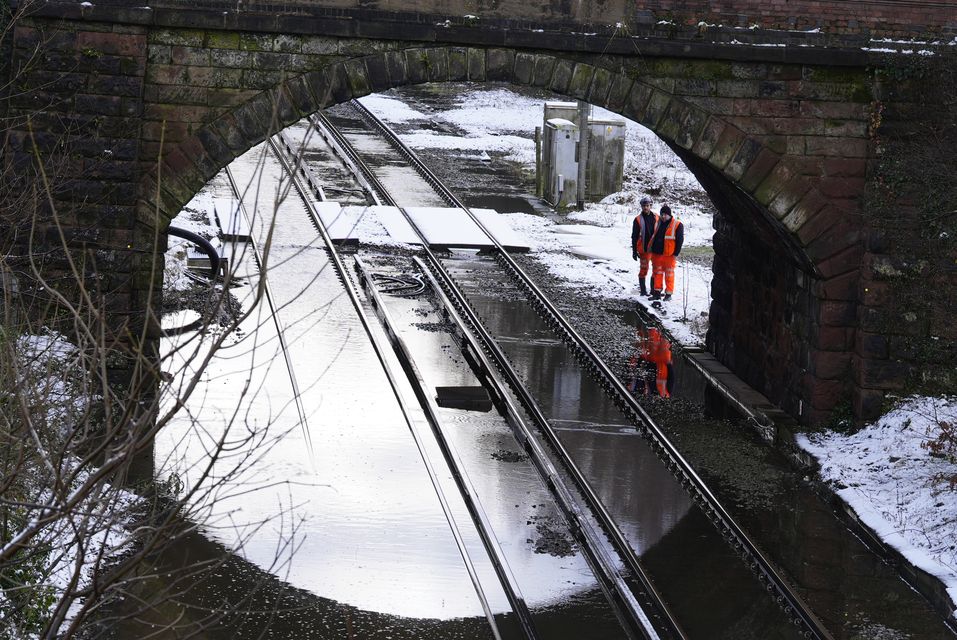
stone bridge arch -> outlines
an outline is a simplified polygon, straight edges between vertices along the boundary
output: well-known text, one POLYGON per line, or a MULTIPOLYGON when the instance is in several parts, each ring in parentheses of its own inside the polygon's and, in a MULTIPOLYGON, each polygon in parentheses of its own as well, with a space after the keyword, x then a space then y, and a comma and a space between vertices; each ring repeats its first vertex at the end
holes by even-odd
MULTIPOLYGON (((160 230, 217 171, 276 130, 322 108, 390 88, 426 82, 497 81, 540 88, 597 105, 645 125, 668 143, 695 173, 722 212, 715 237, 716 259, 709 349, 745 379, 791 413, 808 421, 820 420, 855 390, 849 384, 855 333, 861 234, 856 201, 864 182, 869 93, 865 75, 797 66, 707 61, 599 59, 495 48, 408 46, 343 58, 285 80, 207 121, 173 123, 173 131, 188 131, 180 140, 161 149, 145 144, 144 154, 162 154, 162 162, 147 174, 141 189, 140 218, 147 223, 158 210, 160 230)), ((172 107, 164 108, 165 116, 176 115, 172 107)))
MULTIPOLYGON (((724 48, 706 42, 696 49, 689 41, 649 40, 644 54, 632 38, 601 40, 527 30, 446 31, 445 23, 420 28, 420 40, 399 40, 392 22, 359 28, 347 20, 308 23, 259 24, 253 14, 154 17, 148 7, 126 9, 111 23, 102 10, 80 6, 26 19, 13 30, 9 69, 26 68, 16 85, 24 88, 5 103, 11 119, 31 117, 31 130, 8 129, 5 157, 21 168, 44 156, 55 157, 64 139, 72 145, 65 188, 54 194, 54 206, 71 211, 67 244, 94 256, 108 273, 97 284, 132 345, 158 282, 156 246, 172 217, 217 171, 273 131, 323 107, 393 87, 424 82, 499 81, 540 88, 596 104, 645 125, 667 142, 695 173, 721 211, 715 237, 716 260, 709 349, 739 375, 803 422, 819 421, 840 401, 855 398, 859 416, 873 411, 884 397, 880 369, 855 356, 863 240, 859 204, 872 147, 869 130, 874 82, 863 57, 852 52, 837 66, 826 49, 724 48), (243 29, 228 26, 233 19, 245 21, 243 29), (465 40, 470 44, 447 44, 443 38, 465 40)), ((887 359, 886 349, 875 343, 875 360, 887 359)))

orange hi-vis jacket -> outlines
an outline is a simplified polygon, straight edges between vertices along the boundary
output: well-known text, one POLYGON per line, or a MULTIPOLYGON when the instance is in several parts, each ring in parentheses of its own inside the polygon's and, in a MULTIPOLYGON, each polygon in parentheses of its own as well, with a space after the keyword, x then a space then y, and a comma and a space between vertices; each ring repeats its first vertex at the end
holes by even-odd
MULTIPOLYGON (((675 254, 676 244, 676 239, 678 228, 680 223, 677 217, 672 216, 667 228, 665 229, 663 251, 661 255, 670 256, 675 254)), ((652 237, 657 234, 660 222, 660 218, 656 220, 655 231, 652 237)))
POLYGON ((650 242, 650 240, 653 235, 653 229, 657 228, 659 218, 657 214, 652 214, 654 221, 654 226, 650 235, 648 232, 648 224, 641 213, 638 213, 633 221, 632 234, 632 242, 633 250, 640 255, 644 255, 650 252, 650 248, 646 250, 646 242, 650 242))

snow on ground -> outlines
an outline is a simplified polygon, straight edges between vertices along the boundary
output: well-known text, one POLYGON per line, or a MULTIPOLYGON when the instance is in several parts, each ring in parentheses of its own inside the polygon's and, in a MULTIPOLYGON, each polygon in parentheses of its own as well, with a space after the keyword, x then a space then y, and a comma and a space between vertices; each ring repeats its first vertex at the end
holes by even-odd
MULTIPOLYGON (((130 548, 129 514, 140 498, 106 483, 98 483, 75 508, 63 512, 61 505, 65 494, 76 492, 88 479, 93 469, 81 466, 80 458, 67 455, 74 429, 84 429, 90 402, 98 400, 87 384, 87 373, 77 347, 59 332, 46 330, 38 334, 25 334, 18 337, 15 345, 17 386, 22 388, 24 406, 35 417, 32 425, 34 452, 48 463, 33 469, 35 461, 21 460, 22 468, 5 479, 16 490, 24 491, 30 497, 5 525, 7 541, 32 528, 44 512, 45 521, 36 536, 28 539, 29 560, 22 565, 6 567, 21 581, 31 604, 25 623, 36 625, 53 616, 60 601, 70 602, 60 628, 68 626, 80 610, 82 602, 68 595, 87 588, 109 560, 130 548), (70 487, 58 487, 55 495, 51 487, 53 480, 70 480, 70 487), (49 460, 57 460, 56 474, 49 465, 49 460)), ((22 607, 23 593, 15 599, 11 590, 0 592, 0 621, 15 608, 22 607)), ((37 634, 16 625, 24 623, 20 613, 5 623, 0 633, 17 631, 17 637, 38 638, 37 634)))
MULTIPOLYGON (((571 224, 558 224, 540 216, 505 212, 514 228, 527 236, 534 255, 553 273, 600 296, 641 300, 677 340, 684 345, 702 344, 710 305, 711 260, 691 261, 679 256, 675 296, 663 313, 636 295, 637 265, 630 256, 630 229, 639 198, 647 192, 658 193, 654 209, 667 201, 685 226, 685 254, 696 253, 709 257, 713 231, 706 198, 693 175, 653 132, 627 120, 624 190, 566 216, 571 224)), ((957 473, 957 464, 933 458, 921 446, 933 417, 932 406, 952 424, 957 421, 955 399, 913 398, 853 436, 832 432, 799 436, 799 442, 822 463, 822 474, 872 529, 916 565, 939 577, 947 586, 953 602, 957 603, 957 491, 947 491, 932 481, 936 473, 957 473)), ((503 88, 475 87, 463 92, 454 109, 424 117, 456 125, 468 133, 464 139, 423 129, 401 137, 413 147, 495 151, 534 169, 534 127, 541 125, 544 98, 531 98, 503 88)), ((413 122, 419 116, 398 100, 381 95, 362 99, 384 120, 394 122, 413 122)), ((596 108, 594 117, 620 117, 596 108)))
MULTIPOLYGON (((710 305, 712 214, 698 203, 705 197, 694 176, 654 133, 632 121, 627 121, 624 190, 597 203, 588 203, 584 211, 567 214, 568 224, 557 224, 540 216, 502 211, 515 229, 525 234, 532 247, 532 254, 555 275, 589 290, 596 296, 642 301, 649 312, 657 316, 677 341, 688 346, 703 345, 710 305), (631 224, 638 210, 638 200, 650 190, 661 193, 664 199, 657 201, 654 209, 667 202, 685 226, 685 250, 696 247, 705 255, 704 265, 679 257, 674 298, 659 309, 638 296, 637 282, 638 264, 631 259, 631 224), (690 191, 697 197, 681 198, 690 191)), ((466 132, 466 137, 424 128, 401 134, 402 140, 414 148, 433 148, 500 153, 506 160, 519 162, 534 170, 535 155, 534 128, 542 125, 544 99, 524 96, 505 88, 476 88, 462 93, 453 109, 427 116, 386 95, 376 94, 361 101, 386 122, 413 124, 421 118, 423 125, 441 122, 466 132)), ((595 107, 593 117, 620 119, 616 114, 595 107)))
POLYGON ((879 420, 852 435, 831 432, 798 436, 798 444, 816 457, 822 465, 821 475, 834 489, 882 539, 907 557, 910 562, 944 582, 952 601, 957 603, 957 492, 948 489, 946 483, 934 483, 935 476, 952 476, 957 473, 957 461, 932 456, 926 445, 939 431, 941 421, 957 426, 957 398, 909 397, 879 420))

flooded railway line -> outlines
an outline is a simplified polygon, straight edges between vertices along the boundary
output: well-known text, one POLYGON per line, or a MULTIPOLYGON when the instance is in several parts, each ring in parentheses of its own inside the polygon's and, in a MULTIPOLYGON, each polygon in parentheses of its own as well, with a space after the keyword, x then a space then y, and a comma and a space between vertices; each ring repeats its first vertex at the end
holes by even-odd
MULTIPOLYGON (((508 257, 508 253, 499 246, 493 252, 500 264, 485 259, 484 270, 497 269, 499 274, 483 274, 482 283, 494 281, 497 277, 503 281, 521 282, 526 306, 537 309, 539 316, 545 317, 545 324, 562 330, 560 334, 573 345, 572 352, 580 363, 585 375, 578 374, 581 381, 592 380, 593 384, 613 393, 609 401, 625 411, 616 429, 617 435, 630 430, 651 442, 654 457, 665 462, 662 469, 679 487, 684 484, 697 504, 688 508, 701 510, 705 521, 710 519, 717 524, 717 531, 732 543, 731 550, 725 549, 716 555, 725 555, 722 580, 734 575, 736 571, 726 560, 741 554, 746 561, 737 572, 748 565, 759 578, 749 589, 746 585, 753 580, 739 578, 735 595, 752 603, 767 591, 774 597, 766 599, 768 605, 781 605, 787 613, 781 626, 773 632, 779 637, 831 637, 823 628, 717 501, 697 475, 672 446, 625 389, 533 284, 508 257)), ((509 357, 496 346, 495 339, 486 333, 482 348, 495 356, 497 368, 503 372, 510 370, 509 382, 527 412, 538 416, 537 430, 547 434, 548 446, 552 456, 557 456, 565 472, 574 479, 577 491, 586 496, 590 513, 602 513, 601 527, 615 541, 619 558, 627 558, 631 577, 644 585, 642 589, 629 589, 627 595, 619 587, 608 587, 615 582, 606 578, 613 572, 606 570, 605 591, 618 606, 619 616, 630 607, 622 604, 638 592, 644 602, 644 609, 653 611, 652 617, 657 619, 656 629, 648 623, 631 623, 630 635, 637 637, 685 637, 679 625, 670 618, 667 607, 658 597, 651 582, 640 567, 637 556, 579 469, 529 391, 523 387, 518 375, 508 364, 509 357)), ((427 268, 420 260, 417 265, 443 275, 445 287, 453 293, 457 286, 446 264, 461 261, 453 256, 441 260, 426 249, 431 261, 427 268)), ((423 166, 416 169, 447 202, 460 205, 423 166)), ((406 150, 393 135, 389 143, 411 163, 416 163, 414 154, 406 150)), ((532 447, 527 436, 518 435, 527 452, 542 456, 542 444, 532 447)), ((694 636, 706 633, 708 616, 698 614, 694 636)), ((633 620, 644 615, 641 607, 634 607, 629 617, 633 620)), ((680 604, 688 610, 695 609, 694 596, 680 604)), ((371 169, 365 169, 365 181, 378 182, 371 169)), ((579 504, 565 506, 566 517, 581 508, 579 504)), ((382 195, 387 191, 380 183, 373 185, 373 190, 382 195)), ((459 293, 459 309, 468 308, 464 296, 459 293)), ((680 602, 679 589, 672 588, 672 600, 680 602)), ((551 462, 542 460, 537 463, 540 473, 551 462)), ((472 329, 479 333, 476 317, 472 312, 472 329)), ((361 162, 354 151, 350 162, 357 165, 361 162)), ((706 609, 728 609, 711 602, 706 609)), ((590 547, 597 543, 579 539, 579 543, 590 547)), ((366 277, 363 281, 373 288, 374 278, 366 277)), ((718 536, 710 543, 725 547, 718 536)), ((545 483, 555 486, 545 473, 545 483)), ((365 113, 360 118, 369 121, 370 115, 365 113)), ((617 516, 627 519, 630 514, 624 513, 617 516)), ((764 614, 769 621, 776 616, 764 614)), ((338 145, 341 151, 344 144, 341 139, 338 145)), ((720 636, 723 631, 712 628, 720 636)))
MULTIPOLYGON (((762 562, 741 548, 735 526, 729 526, 690 466, 669 456, 667 438, 650 429, 631 393, 584 348, 555 330, 561 324, 506 266, 508 252, 446 249, 430 260, 421 257, 425 252, 302 242, 307 227, 283 217, 283 242, 301 241, 302 273, 342 259, 335 286, 344 288, 383 353, 377 362, 397 380, 392 389, 407 413, 406 429, 412 431, 453 535, 460 564, 470 567, 458 581, 470 581, 485 613, 484 619, 461 609, 449 619, 426 622, 412 618, 346 610, 346 637, 354 631, 349 620, 366 620, 359 637, 496 637, 599 638, 636 637, 749 638, 830 637, 805 626, 803 606, 789 604, 787 584, 754 577, 765 574, 762 562), (431 422, 420 409, 441 388, 486 388, 501 415, 461 407, 433 406, 431 422), (651 596, 641 592, 641 571, 681 628, 669 630, 651 596), (418 374, 409 375, 387 334, 399 335, 418 374), (471 491, 481 504, 470 509, 461 496, 471 491), (455 316, 475 315, 474 320, 453 321, 455 316), (634 621, 646 611, 649 624, 634 621), (465 301, 454 304, 455 289, 465 301)), ((273 159, 284 157, 298 175, 303 187, 297 217, 328 192, 358 204, 367 199, 353 184, 328 183, 329 153, 318 145, 300 150, 287 134, 288 152, 273 148, 273 159)), ((450 201, 430 183, 411 185, 407 160, 367 131, 364 144, 376 152, 390 184, 383 193, 402 187, 403 207, 424 201, 434 207, 450 201)), ((315 626, 307 637, 344 637, 341 625, 315 626)), ((341 617, 344 607, 315 597, 309 605, 341 617)), ((299 627, 279 619, 280 629, 309 628, 305 614, 299 627)), ((275 306, 283 308, 297 299, 289 294, 275 306)), ((334 285, 327 272, 323 287, 334 285)), ((443 574, 435 582, 451 585, 443 574)), ((356 433, 352 438, 382 437, 356 433)), ((356 115, 337 119, 358 122, 356 115)))

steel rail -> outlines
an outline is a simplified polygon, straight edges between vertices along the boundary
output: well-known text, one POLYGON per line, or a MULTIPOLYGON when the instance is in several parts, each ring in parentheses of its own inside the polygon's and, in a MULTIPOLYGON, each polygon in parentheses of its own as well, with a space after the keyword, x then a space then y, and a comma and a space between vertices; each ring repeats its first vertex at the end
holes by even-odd
POLYGON ((243 196, 236 182, 232 172, 227 165, 225 172, 233 195, 237 198, 239 211, 245 219, 250 231, 250 237, 249 242, 253 250, 253 255, 262 280, 263 293, 269 307, 270 315, 276 330, 278 340, 292 389, 294 402, 300 421, 310 460, 314 460, 314 450, 305 409, 302 402, 300 390, 285 338, 285 329, 279 317, 278 312, 268 279, 268 267, 266 260, 252 232, 252 220, 247 211, 243 200, 243 196))
POLYGON ((378 179, 372 173, 359 169, 364 163, 338 129, 323 112, 318 112, 308 117, 314 130, 323 138, 346 165, 372 199, 376 205, 380 205, 389 197, 378 179))
POLYGON ((497 574, 502 582, 513 609, 518 617, 524 633, 529 638, 538 638, 539 635, 517 580, 513 574, 500 544, 495 536, 493 527, 474 486, 456 449, 443 432, 437 404, 432 396, 426 392, 425 380, 415 363, 411 350, 395 329, 395 324, 380 293, 374 285, 369 267, 357 256, 356 263, 360 279, 365 289, 407 376, 413 384, 414 391, 433 431, 436 441, 448 463, 454 479, 476 524, 477 529, 490 556, 497 574))
MULTIPOLYGON (((642 588, 653 594, 657 601, 645 599, 645 603, 652 610, 658 626, 654 625, 646 612, 638 602, 633 590, 615 566, 614 560, 605 553, 600 534, 585 516, 578 500, 552 464, 550 459, 505 389, 512 388, 540 430, 542 414, 497 344, 446 274, 440 271, 444 283, 439 282, 428 266, 416 256, 414 261, 428 278, 447 315, 459 329, 458 335, 463 353, 494 393, 517 440, 533 462, 566 518, 607 598, 617 609, 620 621, 633 637, 652 639, 660 638, 659 629, 668 637, 682 639, 686 637, 650 583, 643 580, 642 588), (666 614, 664 618, 655 611, 660 604, 666 614), (458 313, 459 308, 465 315, 464 320, 458 313), (505 376, 506 380, 500 378, 499 371, 505 376), (454 302, 448 295, 456 296, 454 302)), ((639 567, 631 566, 635 556, 629 546, 623 551, 614 539, 622 534, 613 522, 589 486, 580 487, 580 477, 572 477, 578 489, 583 493, 589 509, 606 532, 612 535, 612 546, 620 561, 633 572, 645 576, 639 567)))
MULTIPOLYGON (((411 358, 411 354, 406 354, 404 344, 386 321, 385 308, 380 303, 373 306, 386 328, 386 333, 403 366, 429 422, 437 442, 444 455, 491 561, 525 636, 531 640, 539 637, 524 597, 497 540, 479 499, 458 456, 448 442, 441 430, 441 424, 431 407, 432 399, 421 391, 421 378, 411 358)), ((323 116, 311 121, 315 128, 327 128, 326 133, 335 141, 353 169, 364 173, 362 183, 378 194, 377 200, 395 207, 394 200, 375 175, 336 127, 323 116)), ((365 289, 372 300, 376 300, 376 290, 371 284, 365 289)), ((406 212, 400 208, 403 215, 412 223, 406 212)), ((361 262, 357 257, 356 264, 361 266, 361 262)))
POLYGON ((438 474, 425 445, 425 441, 401 392, 397 377, 385 354, 393 350, 383 344, 383 340, 367 317, 364 306, 351 282, 348 271, 319 215, 306 195, 306 190, 302 183, 305 173, 297 175, 296 166, 301 165, 301 155, 294 153, 283 137, 278 145, 271 137, 269 143, 275 155, 291 178, 311 220, 325 244, 330 260, 339 276, 384 372, 425 466, 431 482, 481 605, 496 640, 502 640, 501 633, 478 574, 449 502, 441 485, 438 474), (284 148, 295 160, 295 166, 291 164, 288 156, 283 154, 284 148))
MULTIPOLYGON (((595 493, 552 431, 550 438, 556 445, 564 467, 571 470, 575 484, 583 494, 586 502, 603 527, 610 534, 615 551, 640 584, 639 590, 657 623, 657 628, 648 622, 648 614, 635 600, 633 590, 620 584, 612 562, 601 563, 597 550, 593 550, 597 568, 596 577, 625 623, 625 628, 632 634, 637 633, 644 638, 657 638, 659 629, 668 637, 681 639, 686 637, 642 568, 633 550, 595 493)), ((400 211, 420 238, 423 251, 436 273, 440 275, 447 290, 455 296, 457 302, 494 356, 499 369, 505 373, 539 428, 546 432, 551 430, 543 414, 508 362, 507 358, 473 312, 441 261, 428 245, 428 241, 405 210, 399 206, 400 211)), ((365 180, 376 188, 385 200, 391 204, 394 200, 372 171, 362 160, 339 131, 329 131, 330 136, 338 137, 344 153, 352 159, 353 166, 367 173, 365 180)), ((575 510, 574 503, 561 494, 555 482, 557 476, 545 472, 543 479, 564 511, 571 515, 575 510)), ((457 203, 454 196, 432 173, 425 170, 429 183, 445 198, 457 203)), ((542 472, 545 468, 545 456, 536 461, 536 448, 525 448, 542 472)), ((581 524, 573 515, 568 522, 573 532, 581 524)), ((325 121, 323 126, 333 126, 331 122, 325 121)), ((427 268, 424 273, 432 275, 427 268)), ((440 287, 436 294, 443 293, 440 287)), ((411 156, 420 165, 418 159, 411 156)))
POLYGON ((611 393, 617 405, 640 426, 658 456, 691 492, 692 496, 723 536, 734 546, 758 577, 774 595, 775 601, 791 616, 791 621, 798 626, 805 637, 821 640, 833 640, 833 636, 816 617, 727 511, 704 481, 670 441, 662 430, 594 350, 544 294, 470 209, 439 181, 423 162, 383 123, 356 99, 349 103, 390 140, 421 174, 433 174, 429 182, 438 184, 443 197, 455 206, 463 209, 496 247, 496 260, 513 274, 531 296, 539 312, 553 328, 559 331, 585 367, 595 375, 607 392, 611 393))

